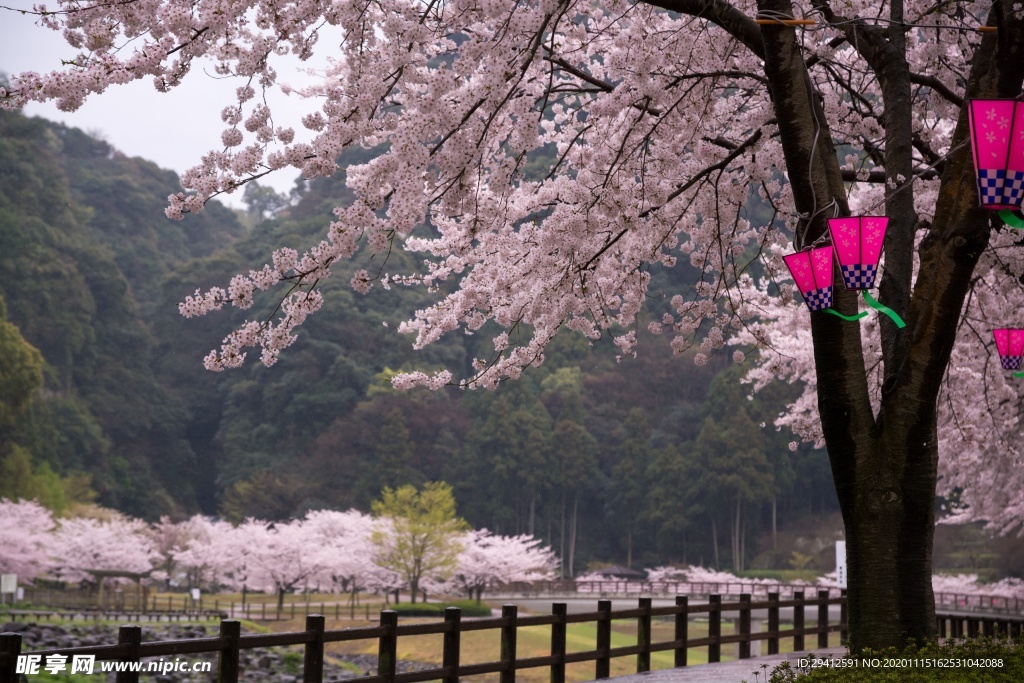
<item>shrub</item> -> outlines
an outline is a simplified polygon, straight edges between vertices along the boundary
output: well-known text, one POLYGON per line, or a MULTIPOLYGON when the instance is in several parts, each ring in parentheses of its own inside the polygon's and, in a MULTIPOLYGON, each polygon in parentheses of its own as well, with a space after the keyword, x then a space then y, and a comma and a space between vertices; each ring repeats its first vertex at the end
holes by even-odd
POLYGON ((388 608, 398 612, 400 616, 413 617, 442 617, 446 607, 452 606, 459 607, 463 617, 491 617, 491 608, 485 604, 478 604, 474 601, 466 600, 458 601, 449 601, 442 603, 400 603, 392 605, 388 608))
POLYGON ((892 648, 878 652, 866 651, 860 658, 848 657, 838 661, 850 663, 846 668, 794 666, 794 662, 785 662, 772 670, 768 683, 873 683, 877 682, 908 683, 1002 683, 1010 681, 1024 681, 1024 649, 1006 641, 981 638, 961 641, 950 641, 943 645, 930 644, 920 648, 909 646, 902 651, 892 648))

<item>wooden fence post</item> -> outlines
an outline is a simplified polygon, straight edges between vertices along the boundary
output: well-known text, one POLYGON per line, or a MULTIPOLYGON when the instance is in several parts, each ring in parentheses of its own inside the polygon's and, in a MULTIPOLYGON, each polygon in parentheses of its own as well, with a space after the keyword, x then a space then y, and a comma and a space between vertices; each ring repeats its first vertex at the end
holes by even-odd
POLYGON ((19 675, 15 673, 19 654, 20 654, 22 637, 19 633, 2 633, 0 636, 0 683, 16 683, 19 679, 19 675))
POLYGON ((645 611, 637 620, 637 644, 640 648, 640 652, 637 655, 637 673, 642 673, 650 671, 651 649, 650 651, 652 641, 651 626, 652 618, 651 614, 652 602, 652 598, 648 597, 641 597, 638 602, 638 606, 645 611))
POLYGON ((564 658, 566 653, 567 609, 567 603, 553 603, 552 610, 555 620, 551 628, 551 655, 557 659, 551 666, 549 679, 550 683, 565 683, 565 663, 564 658))
POLYGON ((828 601, 830 594, 830 590, 818 590, 818 597, 819 602, 818 609, 818 616, 817 627, 818 633, 817 648, 828 648, 828 626, 829 622, 828 605, 828 601))
POLYGON ((804 622, 805 604, 804 591, 800 590, 793 593, 793 597, 797 604, 793 608, 793 621, 795 634, 793 648, 794 652, 799 652, 804 651, 805 647, 804 632, 804 622))
MULTIPOLYGON (((847 589, 841 589, 841 596, 843 600, 840 605, 840 646, 847 646, 848 642, 848 596, 847 589)), ((945 637, 945 623, 942 627, 943 631, 942 637, 945 637)))
POLYGON ((596 642, 597 658, 595 664, 595 679, 603 679, 610 677, 610 659, 609 654, 611 638, 611 619, 610 615, 612 604, 610 600, 599 600, 598 605, 599 616, 596 625, 596 642))
MULTIPOLYGON (((128 654, 123 661, 130 662, 139 662, 138 646, 141 642, 141 626, 124 625, 119 628, 119 632, 118 645, 128 645, 128 654)), ((115 677, 116 683, 138 683, 139 677, 139 671, 118 671, 115 677)))
POLYGON ((740 607, 738 621, 738 632, 742 638, 738 644, 738 659, 748 659, 751 655, 751 610, 750 606, 751 600, 751 593, 742 593, 740 596, 740 607))
POLYGON ((793 608, 793 628, 796 633, 793 637, 793 652, 804 652, 804 591, 793 591, 793 599, 798 602, 793 608))
POLYGON ((719 663, 721 656, 721 646, 720 642, 721 634, 721 595, 717 594, 712 594, 708 596, 709 609, 708 618, 708 636, 711 641, 708 646, 708 663, 719 663))
POLYGON ((515 670, 517 646, 517 606, 513 604, 507 604, 502 606, 502 618, 508 622, 501 627, 500 658, 503 667, 499 674, 499 683, 515 683, 516 669, 515 670))
POLYGON ((677 595, 675 599, 676 606, 679 610, 675 616, 675 623, 674 638, 676 642, 674 653, 674 667, 683 667, 687 666, 687 660, 688 624, 689 620, 688 613, 688 596, 677 595))
POLYGON ((397 656, 397 633, 398 613, 393 610, 385 610, 380 613, 380 625, 386 628, 386 632, 379 637, 378 656, 378 676, 384 679, 385 683, 393 683, 396 674, 397 656))
POLYGON ((229 644, 219 652, 218 683, 237 683, 239 675, 239 638, 241 634, 240 620, 221 620, 219 633, 220 637, 229 639, 229 644))
POLYGON ((444 621, 451 629, 445 631, 443 638, 442 667, 446 670, 442 679, 444 683, 458 683, 459 679, 461 623, 461 610, 457 607, 447 607, 444 612, 444 621))
POLYGON ((318 614, 306 616, 305 627, 307 632, 312 631, 315 635, 314 640, 305 644, 303 672, 303 683, 322 683, 324 663, 324 640, 325 616, 318 614))
POLYGON ((767 640, 767 655, 777 655, 779 652, 779 641, 778 632, 780 628, 779 609, 780 592, 768 592, 768 620, 767 629, 769 633, 767 640))

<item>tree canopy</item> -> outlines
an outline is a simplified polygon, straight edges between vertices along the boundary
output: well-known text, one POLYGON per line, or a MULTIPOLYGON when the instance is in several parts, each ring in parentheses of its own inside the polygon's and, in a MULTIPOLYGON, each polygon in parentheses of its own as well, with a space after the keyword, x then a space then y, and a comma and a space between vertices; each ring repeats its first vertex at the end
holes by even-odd
POLYGON ((373 503, 372 510, 378 522, 373 531, 374 563, 399 575, 410 589, 410 600, 415 604, 423 577, 434 575, 442 579, 449 577, 456 567, 459 554, 463 549, 460 536, 469 528, 465 521, 456 516, 455 501, 451 487, 443 482, 427 482, 420 490, 409 484, 396 489, 384 488, 379 499, 373 503))

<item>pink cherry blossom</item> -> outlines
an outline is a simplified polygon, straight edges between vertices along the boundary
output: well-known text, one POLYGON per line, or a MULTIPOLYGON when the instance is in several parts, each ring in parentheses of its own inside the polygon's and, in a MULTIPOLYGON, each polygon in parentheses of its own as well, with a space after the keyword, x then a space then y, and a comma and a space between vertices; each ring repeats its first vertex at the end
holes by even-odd
POLYGON ((12 573, 17 575, 19 582, 27 582, 45 573, 53 567, 52 554, 54 550, 52 533, 55 523, 51 513, 37 502, 28 500, 16 502, 0 498, 0 573, 12 573))

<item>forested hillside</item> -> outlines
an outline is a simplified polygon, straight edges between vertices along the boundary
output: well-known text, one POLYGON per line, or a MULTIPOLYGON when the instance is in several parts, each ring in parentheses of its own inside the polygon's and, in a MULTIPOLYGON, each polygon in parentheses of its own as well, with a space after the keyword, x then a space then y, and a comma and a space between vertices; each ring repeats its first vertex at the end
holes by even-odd
MULTIPOLYGON (((407 253, 392 252, 386 265, 367 256, 336 265, 328 307, 303 327, 299 340, 271 369, 256 364, 218 375, 202 369, 201 359, 232 328, 225 316, 185 320, 176 305, 197 288, 226 284, 232 274, 260 266, 264 254, 281 245, 301 250, 316 242, 345 190, 341 176, 298 185, 292 201, 249 193, 251 229, 219 204, 177 223, 163 217, 166 196, 180 189, 175 175, 141 159, 131 159, 76 129, 0 111, 0 294, 7 305, 0 322, 0 495, 24 496, 43 489, 59 508, 95 495, 100 502, 145 518, 202 511, 238 520, 250 515, 278 520, 320 507, 367 509, 382 487, 444 479, 453 485, 460 512, 471 524, 503 533, 531 532, 548 540, 575 572, 594 560, 653 565, 683 559, 743 569, 762 550, 761 563, 785 567, 789 553, 755 545, 756 538, 802 513, 836 509, 825 453, 788 447, 790 437, 770 426, 793 387, 774 385, 751 400, 727 349, 700 367, 689 356, 673 357, 667 341, 640 330, 639 357, 616 359, 614 345, 563 334, 549 349, 544 365, 494 392, 457 390, 396 392, 387 380, 395 371, 468 365, 489 335, 462 335, 415 353, 394 328, 426 303, 422 290, 397 287, 360 296, 348 287, 352 270, 410 270, 407 253)), ((652 307, 688 285, 686 268, 653 272, 652 307)), ((249 316, 268 316, 278 302, 259 297, 249 316)))

